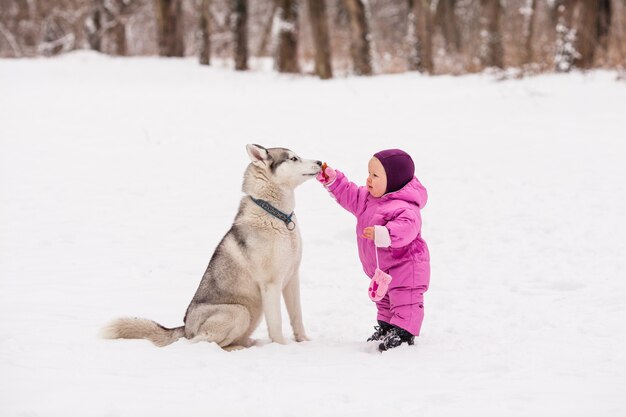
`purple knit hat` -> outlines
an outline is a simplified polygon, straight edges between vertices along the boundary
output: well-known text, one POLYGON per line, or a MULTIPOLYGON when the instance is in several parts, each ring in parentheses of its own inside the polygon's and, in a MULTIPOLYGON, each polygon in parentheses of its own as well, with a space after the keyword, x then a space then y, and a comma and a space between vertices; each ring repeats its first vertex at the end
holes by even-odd
POLYGON ((376 153, 374 156, 380 161, 384 168, 387 176, 387 187, 385 193, 389 193, 397 191, 401 189, 413 179, 414 175, 414 163, 409 154, 399 149, 388 149, 376 153))

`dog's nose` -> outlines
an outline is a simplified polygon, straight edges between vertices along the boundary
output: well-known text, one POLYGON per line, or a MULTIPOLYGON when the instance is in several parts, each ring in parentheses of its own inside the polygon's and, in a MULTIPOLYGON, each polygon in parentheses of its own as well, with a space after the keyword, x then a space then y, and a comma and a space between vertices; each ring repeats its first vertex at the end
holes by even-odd
POLYGON ((322 162, 318 160, 317 162, 316 160, 316 164, 321 167, 322 166, 322 162))

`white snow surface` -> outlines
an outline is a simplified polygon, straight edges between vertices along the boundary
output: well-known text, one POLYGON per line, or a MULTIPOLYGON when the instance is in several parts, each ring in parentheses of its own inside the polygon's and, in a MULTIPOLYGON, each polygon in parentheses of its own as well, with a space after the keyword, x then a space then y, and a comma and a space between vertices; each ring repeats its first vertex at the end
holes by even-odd
MULTIPOLYGON (((626 87, 613 72, 599 71, 499 81, 492 75, 426 77, 415 73, 324 81, 304 76, 284 76, 265 70, 239 74, 226 68, 201 67, 192 59, 112 58, 81 51, 53 59, 0 60, 0 416, 153 416, 446 416, 625 416, 626 412, 626 87), (304 246, 301 274, 304 317, 310 343, 270 344, 264 322, 255 333, 258 346, 228 354, 213 344, 181 341, 160 349, 145 341, 98 339, 98 330, 113 318, 130 315, 153 319, 166 326, 178 326, 214 249, 234 219, 241 196, 241 176, 248 162, 245 143, 291 148, 303 157, 323 160, 363 185, 370 156, 382 148, 401 147, 414 156, 417 175, 429 191, 422 233, 431 250, 432 284, 425 296, 426 318, 415 346, 404 346, 382 354, 365 341, 375 325, 375 308, 366 295, 367 282, 357 256, 354 218, 338 206, 313 179, 297 189, 297 210, 304 246)), ((283 309, 283 333, 292 334, 283 309)))

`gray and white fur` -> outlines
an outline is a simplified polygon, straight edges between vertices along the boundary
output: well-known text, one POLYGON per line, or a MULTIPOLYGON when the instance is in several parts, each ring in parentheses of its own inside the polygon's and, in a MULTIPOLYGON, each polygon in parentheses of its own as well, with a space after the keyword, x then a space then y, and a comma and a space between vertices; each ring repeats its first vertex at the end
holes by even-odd
POLYGON ((227 351, 251 346, 254 342, 249 338, 259 324, 261 317, 265 317, 270 338, 274 343, 286 344, 282 329, 280 300, 282 293, 289 316, 295 339, 299 342, 307 340, 302 318, 300 296, 299 273, 302 251, 302 242, 297 219, 294 214, 295 229, 271 215, 252 201, 251 197, 267 201, 277 209, 289 215, 295 208, 295 187, 318 174, 322 166, 321 161, 302 159, 290 150, 282 148, 267 149, 258 145, 247 145, 247 151, 252 161, 245 171, 243 185, 245 195, 242 199, 233 225, 216 248, 197 290, 186 311, 183 327, 166 328, 151 320, 138 318, 119 318, 108 325, 101 331, 104 338, 148 339, 158 346, 168 345, 182 337, 195 341, 214 342, 227 351))

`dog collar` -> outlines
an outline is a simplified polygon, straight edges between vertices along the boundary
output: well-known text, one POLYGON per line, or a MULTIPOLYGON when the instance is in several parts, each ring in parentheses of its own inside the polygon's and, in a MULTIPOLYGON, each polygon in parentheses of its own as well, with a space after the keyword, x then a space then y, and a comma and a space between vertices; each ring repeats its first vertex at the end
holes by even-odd
POLYGON ((251 200, 260 207, 268 213, 273 216, 284 222, 288 230, 295 230, 296 225, 292 218, 295 212, 288 215, 281 211, 277 209, 265 200, 260 199, 256 199, 250 195, 251 200))

